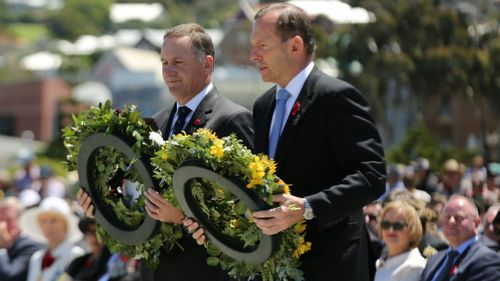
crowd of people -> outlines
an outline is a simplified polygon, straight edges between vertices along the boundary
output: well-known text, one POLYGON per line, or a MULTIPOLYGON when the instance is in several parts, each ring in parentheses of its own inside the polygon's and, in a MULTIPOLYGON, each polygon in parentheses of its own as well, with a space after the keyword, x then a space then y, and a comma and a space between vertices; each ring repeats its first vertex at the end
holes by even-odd
POLYGON ((482 155, 475 155, 468 166, 453 159, 446 160, 439 172, 431 172, 428 159, 419 158, 408 165, 396 164, 388 166, 386 193, 377 200, 364 207, 365 220, 374 252, 377 257, 375 280, 497 280, 500 275, 500 204, 499 196, 500 172, 496 163, 484 164, 482 155), (458 251, 458 257, 450 258, 450 252, 458 251))
MULTIPOLYGON (((479 156, 468 167, 450 158, 437 173, 432 173, 428 159, 420 158, 406 165, 393 163, 387 170, 382 141, 368 104, 361 93, 352 85, 323 73, 314 63, 315 43, 310 17, 301 9, 286 2, 264 7, 256 13, 252 27, 250 60, 256 64, 263 81, 276 84, 255 102, 253 113, 221 96, 212 82, 215 54, 213 43, 202 27, 197 24, 183 24, 167 30, 161 51, 162 74, 165 82, 176 102, 153 117, 164 138, 183 131, 189 134, 200 127, 209 128, 222 137, 234 133, 254 152, 268 154, 277 164, 277 175, 292 186, 292 194, 274 194, 275 207, 252 213, 253 221, 264 234, 275 235, 302 221, 308 222, 306 240, 312 243, 311 250, 300 257, 304 280, 347 280, 351 281, 386 280, 420 280, 424 281, 461 280, 500 280, 500 258, 498 251, 500 224, 498 201, 500 176, 495 166, 485 165, 479 156)), ((230 280, 229 276, 219 267, 207 266, 205 249, 201 246, 206 240, 203 227, 166 201, 152 188, 145 192, 147 215, 166 223, 183 224, 186 230, 180 242, 184 250, 162 252, 157 270, 153 271, 143 268, 142 263, 110 252, 96 241, 92 199, 81 189, 77 194, 78 204, 67 204, 68 190, 50 172, 36 176, 32 162, 26 164, 13 181, 0 180, 3 194, 12 195, 0 200, 0 280, 117 280, 121 279, 193 281, 198 280, 230 280), (79 210, 80 223, 74 213, 74 209, 79 210), (87 246, 87 255, 81 246, 87 246)))

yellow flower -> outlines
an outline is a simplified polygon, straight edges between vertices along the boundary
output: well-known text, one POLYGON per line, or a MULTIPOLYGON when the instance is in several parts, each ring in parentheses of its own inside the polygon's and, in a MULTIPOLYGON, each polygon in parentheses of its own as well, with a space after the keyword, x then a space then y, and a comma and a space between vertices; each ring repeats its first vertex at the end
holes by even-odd
POLYGON ((301 222, 297 223, 294 227, 294 232, 298 234, 302 234, 306 229, 307 225, 303 222, 301 222))
POLYGON ((221 139, 216 139, 213 144, 210 148, 210 153, 218 158, 222 158, 224 154, 224 150, 223 147, 224 141, 221 139))
POLYGON ((233 229, 237 227, 238 225, 238 220, 236 219, 232 219, 229 224, 230 228, 234 228, 233 229))
POLYGON ((197 134, 206 138, 213 141, 217 139, 217 138, 216 134, 211 131, 210 129, 202 128, 200 129, 198 129, 196 133, 197 134))
POLYGON ((299 240, 299 244, 297 248, 298 249, 295 249, 293 253, 293 257, 298 260, 300 256, 305 253, 311 249, 311 242, 306 242, 304 241, 304 237, 301 237, 299 240))

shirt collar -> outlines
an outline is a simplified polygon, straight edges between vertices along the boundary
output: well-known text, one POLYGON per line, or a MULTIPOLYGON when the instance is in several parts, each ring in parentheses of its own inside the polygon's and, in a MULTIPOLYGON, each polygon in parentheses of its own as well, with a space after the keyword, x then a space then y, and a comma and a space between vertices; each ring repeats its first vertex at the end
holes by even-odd
MULTIPOLYGON (((478 241, 478 238, 476 234, 475 236, 464 242, 458 246, 455 250, 458 251, 459 255, 460 255, 469 247, 474 243, 478 241)), ((452 250, 451 246, 448 251, 450 251, 452 250)))
MULTIPOLYGON (((314 67, 315 63, 311 61, 310 63, 291 80, 285 88, 294 98, 294 101, 298 96, 306 80, 312 71, 314 67)), ((282 88, 278 84, 277 86, 276 93, 282 88)))
POLYGON ((177 107, 177 109, 181 106, 186 106, 193 112, 195 111, 201 102, 206 96, 213 88, 214 87, 211 81, 205 88, 188 102, 184 105, 179 104, 178 102, 176 103, 177 107))

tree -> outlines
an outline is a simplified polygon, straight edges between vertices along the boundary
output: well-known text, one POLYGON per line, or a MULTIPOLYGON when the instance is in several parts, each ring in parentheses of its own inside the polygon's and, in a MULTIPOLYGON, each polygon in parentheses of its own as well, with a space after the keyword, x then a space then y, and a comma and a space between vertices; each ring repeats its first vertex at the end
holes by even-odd
POLYGON ((96 35, 104 34, 110 27, 110 17, 109 17, 112 0, 73 0, 69 1, 65 1, 65 5, 62 9, 57 11, 48 19, 48 23, 56 37, 70 40, 74 40, 81 35, 87 34, 96 35))

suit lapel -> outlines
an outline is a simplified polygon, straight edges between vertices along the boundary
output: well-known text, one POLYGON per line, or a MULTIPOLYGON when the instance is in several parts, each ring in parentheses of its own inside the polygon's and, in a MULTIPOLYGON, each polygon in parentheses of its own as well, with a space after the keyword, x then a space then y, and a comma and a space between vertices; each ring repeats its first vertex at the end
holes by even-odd
MULTIPOLYGON (((312 102, 314 95, 313 89, 316 82, 321 73, 315 66, 313 70, 306 80, 296 101, 291 111, 279 140, 275 159, 281 159, 277 162, 284 162, 283 159, 286 155, 290 155, 290 153, 287 153, 297 131, 300 120, 304 117, 312 102)), ((269 123, 271 122, 269 119, 269 123)))
POLYGON ((205 97, 200 103, 196 109, 193 115, 187 124, 185 128, 186 134, 190 134, 194 133, 197 129, 204 127, 207 122, 210 118, 217 99, 218 92, 215 86, 205 97))
MULTIPOLYGON (((446 256, 447 250, 442 250, 436 254, 435 261, 433 264, 429 264, 429 269, 427 273, 428 276, 426 276, 430 278, 433 277, 436 273, 436 272, 439 268, 443 262, 446 256)), ((427 281, 427 278, 426 279, 427 281)))
POLYGON ((170 110, 165 110, 158 115, 157 118, 155 115, 155 121, 158 126, 160 131, 161 131, 163 138, 166 139, 169 137, 169 133, 171 128, 173 117, 175 115, 176 111, 176 103, 174 103, 170 110))

